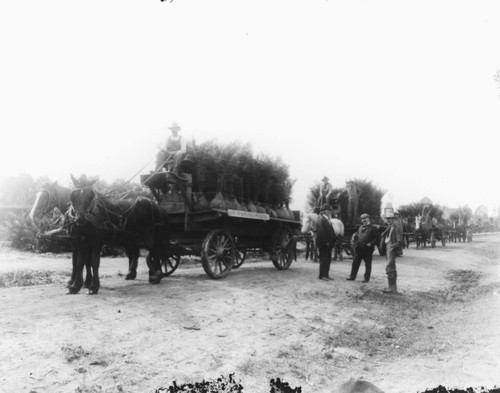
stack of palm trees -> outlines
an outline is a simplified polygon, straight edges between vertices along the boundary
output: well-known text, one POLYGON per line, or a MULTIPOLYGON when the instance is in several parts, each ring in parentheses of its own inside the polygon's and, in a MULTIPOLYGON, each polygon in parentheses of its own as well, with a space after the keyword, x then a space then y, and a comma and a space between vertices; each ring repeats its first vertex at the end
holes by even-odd
POLYGON ((238 142, 223 144, 214 139, 199 144, 193 143, 193 153, 196 164, 196 174, 193 178, 193 190, 195 194, 195 210, 216 209, 226 210, 230 209, 260 213, 267 213, 272 217, 294 219, 293 213, 289 208, 294 180, 290 180, 289 167, 279 158, 275 158, 262 154, 257 155, 253 153, 251 145, 238 142))

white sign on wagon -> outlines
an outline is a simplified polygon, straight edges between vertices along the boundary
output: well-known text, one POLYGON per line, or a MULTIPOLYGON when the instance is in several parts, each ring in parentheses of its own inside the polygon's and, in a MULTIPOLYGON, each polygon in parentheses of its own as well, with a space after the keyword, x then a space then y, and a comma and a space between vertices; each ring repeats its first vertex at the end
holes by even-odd
POLYGON ((270 216, 266 213, 261 213, 244 211, 238 210, 229 209, 227 210, 228 216, 246 218, 265 220, 267 220, 266 221, 270 219, 270 216))

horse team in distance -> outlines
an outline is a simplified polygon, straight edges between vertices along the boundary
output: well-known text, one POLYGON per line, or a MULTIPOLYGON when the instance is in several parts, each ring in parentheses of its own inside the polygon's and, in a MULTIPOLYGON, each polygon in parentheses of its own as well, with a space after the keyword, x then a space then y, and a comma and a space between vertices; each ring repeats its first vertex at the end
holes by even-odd
POLYGON ((146 259, 149 270, 149 282, 158 284, 162 277, 161 262, 168 259, 170 243, 167 211, 149 198, 139 197, 132 200, 121 200, 97 192, 93 187, 97 179, 89 180, 83 175, 79 180, 72 176, 74 190, 52 183, 44 185, 37 195, 35 203, 29 215, 33 221, 57 207, 65 215, 61 230, 65 230, 73 245, 72 262, 73 267, 71 278, 68 285, 70 295, 78 293, 82 286, 88 288, 89 294, 97 294, 100 286, 99 269, 101 249, 104 244, 123 247, 129 259, 129 271, 125 279, 135 279, 140 249, 145 248, 150 252, 146 259), (83 279, 83 271, 84 265, 87 269, 85 281, 83 279))

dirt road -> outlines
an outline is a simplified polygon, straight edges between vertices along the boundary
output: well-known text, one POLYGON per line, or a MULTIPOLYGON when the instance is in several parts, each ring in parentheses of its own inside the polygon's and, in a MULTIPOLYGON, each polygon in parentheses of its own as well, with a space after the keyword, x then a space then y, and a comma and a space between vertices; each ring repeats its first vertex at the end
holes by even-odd
POLYGON ((70 271, 70 261, 67 257, 26 255, 3 248, 0 252, 0 392, 150 392, 160 387, 168 387, 174 380, 180 383, 211 379, 234 372, 248 393, 268 393, 270 379, 280 377, 293 386, 302 386, 302 393, 335 392, 339 385, 352 377, 363 377, 390 393, 421 392, 439 385, 458 388, 500 385, 500 268, 500 234, 476 235, 472 243, 439 245, 434 249, 416 250, 413 245, 398 262, 398 282, 401 296, 384 295, 380 290, 386 285, 384 257, 375 256, 372 281, 367 284, 345 281, 350 269, 351 259, 333 263, 331 271, 334 282, 318 281, 318 265, 300 258, 286 271, 277 271, 270 262, 249 261, 222 280, 208 279, 201 266, 180 269, 156 286, 148 284, 145 263, 141 258, 138 280, 124 281, 127 265, 124 258, 101 260, 101 288, 98 295, 67 295, 64 286, 70 271))

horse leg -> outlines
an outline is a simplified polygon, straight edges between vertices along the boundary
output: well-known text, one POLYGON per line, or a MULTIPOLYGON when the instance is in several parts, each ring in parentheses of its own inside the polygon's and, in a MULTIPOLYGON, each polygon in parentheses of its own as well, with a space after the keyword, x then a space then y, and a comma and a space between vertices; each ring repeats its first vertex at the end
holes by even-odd
POLYGON ((161 270, 159 262, 159 259, 153 251, 150 251, 146 259, 149 271, 149 282, 152 284, 159 284, 161 280, 162 276, 161 270))
POLYGON ((80 290, 83 285, 83 269, 85 265, 88 258, 88 253, 89 245, 84 243, 83 241, 78 241, 75 243, 74 254, 75 252, 74 270, 72 276, 75 275, 72 283, 69 287, 68 294, 77 294, 80 290))
POLYGON ((83 287, 88 289, 91 286, 92 282, 92 278, 93 278, 91 262, 90 257, 89 257, 86 262, 85 264, 86 272, 86 277, 84 282, 83 287))
POLYGON ((90 251, 90 255, 92 271, 92 275, 93 275, 91 284, 88 289, 88 294, 92 295, 93 294, 97 294, 100 286, 100 281, 98 272, 100 263, 100 256, 102 245, 98 242, 91 245, 90 251))
POLYGON ((316 242, 316 240, 314 240, 313 247, 313 262, 318 262, 319 260, 319 251, 316 242))
POLYGON ((77 268, 77 261, 78 257, 77 253, 76 244, 73 244, 72 259, 72 271, 70 280, 67 283, 66 287, 68 288, 72 286, 75 281, 77 268))
POLYGON ((126 276, 125 280, 135 280, 137 273, 138 260, 140 252, 139 248, 135 249, 130 247, 126 249, 126 251, 129 261, 129 270, 127 275, 126 276))

